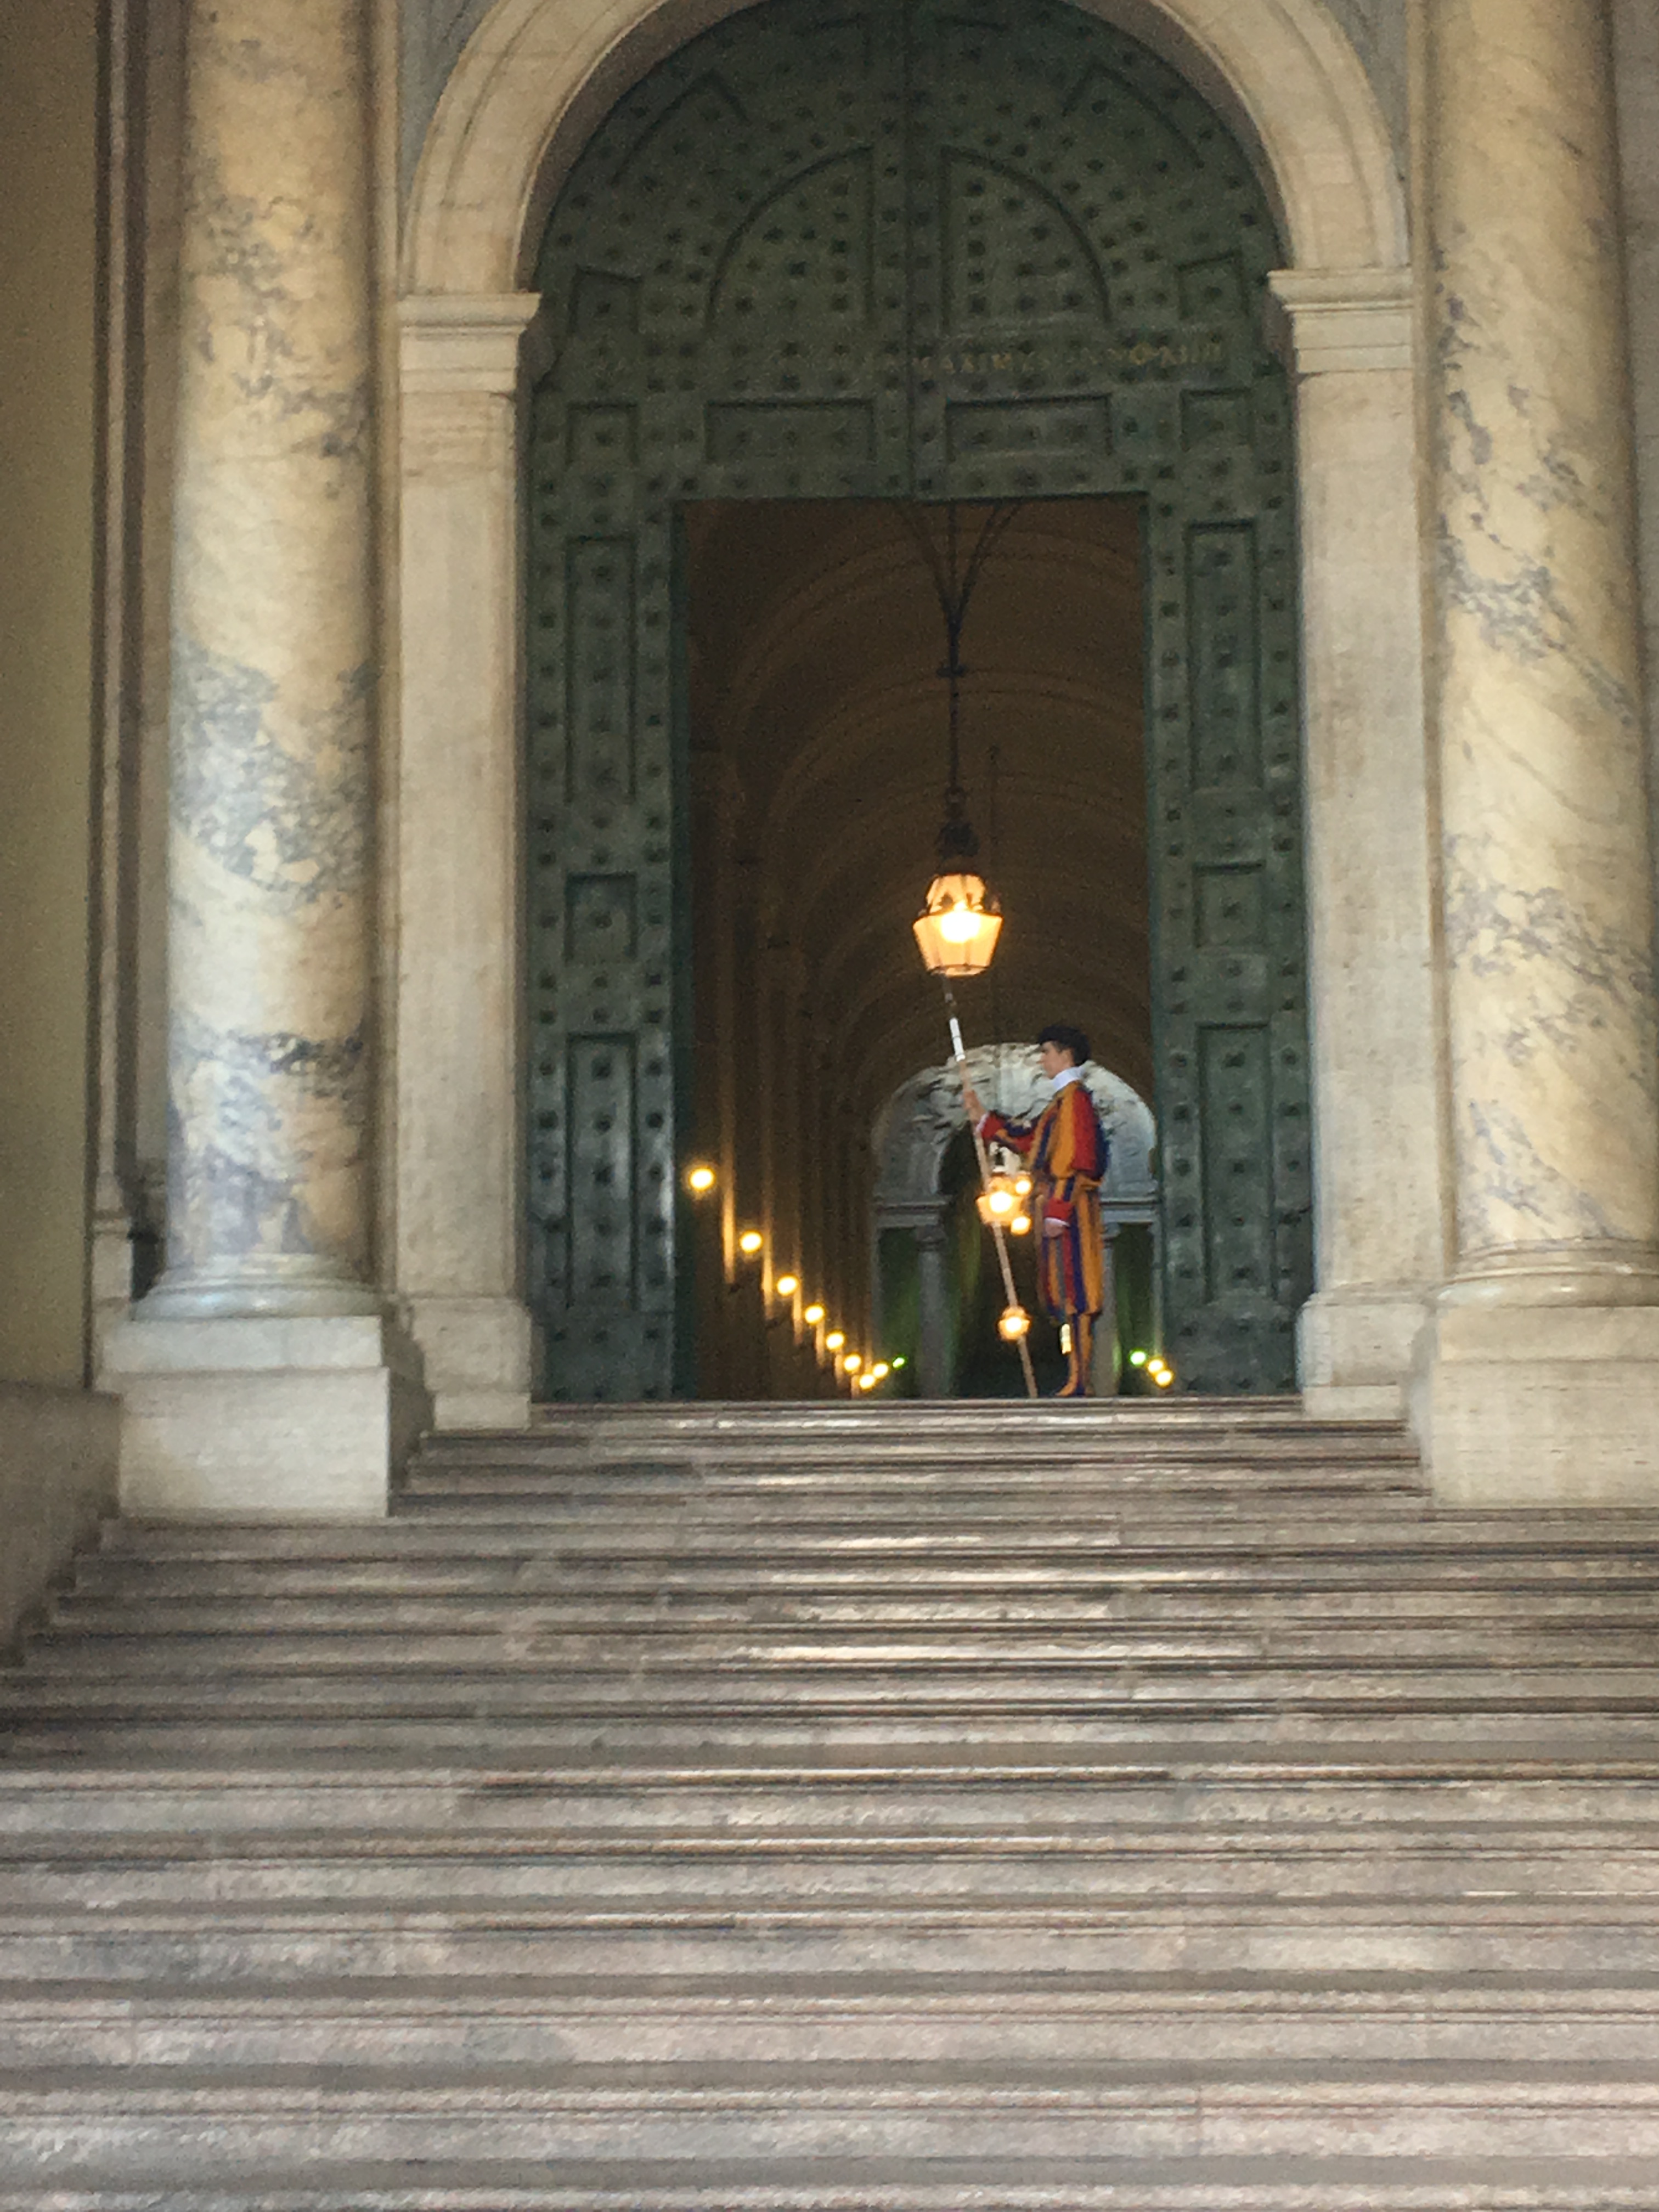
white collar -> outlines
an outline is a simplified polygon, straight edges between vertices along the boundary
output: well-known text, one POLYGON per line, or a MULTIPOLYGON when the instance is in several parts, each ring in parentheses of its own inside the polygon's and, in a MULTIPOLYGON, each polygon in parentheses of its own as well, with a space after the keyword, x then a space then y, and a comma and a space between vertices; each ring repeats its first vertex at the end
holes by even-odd
POLYGON ((1052 1093, 1057 1095, 1067 1085, 1082 1079, 1085 1071, 1075 1064, 1062 1069, 1050 1079, 1052 1093))

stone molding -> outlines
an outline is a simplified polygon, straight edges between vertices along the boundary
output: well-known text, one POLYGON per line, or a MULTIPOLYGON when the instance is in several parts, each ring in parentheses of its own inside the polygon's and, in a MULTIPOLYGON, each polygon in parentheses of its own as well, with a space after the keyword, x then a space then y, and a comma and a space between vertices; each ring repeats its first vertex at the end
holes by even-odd
MULTIPOLYGON (((545 216, 562 179, 588 133, 628 87, 677 46, 736 10, 743 0, 498 0, 468 40, 441 98, 416 173, 404 243, 404 289, 411 294, 508 292, 527 281, 545 216)), ((1297 266, 1312 269, 1400 265, 1407 260, 1405 199, 1391 134, 1361 60, 1323 0, 1084 0, 1095 12, 1153 46, 1211 100, 1258 152, 1297 266)))
POLYGON ((410 295, 398 301, 400 388, 404 400, 474 394, 513 398, 520 387, 520 362, 527 333, 543 304, 538 294, 510 293, 503 295, 410 295))
POLYGON ((519 437, 523 390, 535 370, 537 294, 416 295, 400 301, 402 636, 397 857, 398 945, 394 1281, 422 1352, 439 1427, 514 1426, 528 1416, 532 1334, 521 1297, 523 1183, 520 1058, 521 822, 517 616, 520 583, 519 437))
POLYGON ((1415 362, 1413 272, 1404 266, 1346 270, 1283 270, 1270 276, 1269 336, 1296 376, 1343 373, 1411 372, 1415 362))

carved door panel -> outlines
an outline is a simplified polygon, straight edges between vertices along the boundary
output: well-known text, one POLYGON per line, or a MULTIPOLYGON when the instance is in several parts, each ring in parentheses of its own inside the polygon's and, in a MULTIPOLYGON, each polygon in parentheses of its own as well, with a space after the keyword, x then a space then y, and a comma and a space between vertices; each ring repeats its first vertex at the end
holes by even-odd
POLYGON ((1200 1390, 1291 1388, 1293 1313, 1310 1286, 1310 1179, 1289 413, 1283 375, 1260 335, 1264 277, 1279 256, 1262 196, 1225 127, 1161 60, 1066 0, 921 0, 864 7, 774 0, 696 40, 644 80, 599 129, 553 210, 541 264, 557 353, 533 408, 529 638, 532 1303, 543 1321, 548 1395, 651 1397, 679 1387, 684 1370, 675 1291, 676 1130, 690 1035, 679 744, 672 696, 672 518, 679 502, 708 498, 1133 496, 1145 514, 1154 1022, 1165 1194, 1166 1328, 1185 1381, 1200 1390))

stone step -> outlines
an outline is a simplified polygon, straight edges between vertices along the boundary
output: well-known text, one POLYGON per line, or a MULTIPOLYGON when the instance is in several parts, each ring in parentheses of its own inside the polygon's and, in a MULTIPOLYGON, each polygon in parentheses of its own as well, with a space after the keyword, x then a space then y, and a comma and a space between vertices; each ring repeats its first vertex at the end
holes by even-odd
POLYGON ((1650 1976, 1659 1972, 1659 1896, 1646 1893, 1466 1899, 1346 1896, 1076 1895, 1068 1889, 1021 1894, 744 1897, 688 1888, 682 1894, 504 1898, 464 1889, 392 1903, 310 1897, 136 1902, 112 1910, 60 1905, 0 1908, 0 1981, 132 1981, 426 1976, 1019 1972, 1270 1974, 1284 1978, 1380 1973, 1650 1976))
POLYGON ((1649 2162, 1601 2157, 1386 2160, 1338 2155, 1329 2159, 1258 2158, 918 2160, 868 2158, 789 2160, 422 2160, 416 2177, 405 2160, 305 2160, 301 2166, 264 2160, 256 2172, 216 2168, 216 2179, 159 2171, 100 2183, 85 2172, 62 2184, 14 2185, 0 2176, 0 2212, 1654 2212, 1649 2162))
POLYGON ((720 1665, 776 1668, 822 1662, 847 1666, 945 1664, 1002 1668, 1031 1661, 1077 1660, 1103 1665, 1260 1663, 1451 1665, 1465 1668, 1650 1667, 1659 1651, 1659 1631, 1626 1618, 1600 1620, 1397 1618, 1364 1623, 1322 1623, 1305 1613, 1289 1620, 1266 1607, 1229 1619, 1180 1624, 1128 1620, 1101 1609, 1094 1620, 1036 1611, 1031 1618, 779 1624, 742 1615, 695 1622, 642 1607, 639 1618, 576 1625, 560 1603, 330 1605, 298 1598, 287 1602, 194 1605, 59 1603, 52 1626, 32 1641, 21 1669, 28 1674, 117 1668, 125 1675, 185 1661, 241 1668, 283 1665, 307 1656, 328 1667, 350 1662, 369 1672, 416 1664, 470 1667, 544 1658, 550 1667, 653 1672, 720 1665))
POLYGON ((511 1832, 526 1823, 568 1836, 629 1826, 661 1837, 726 1826, 743 1835, 814 1827, 830 1815, 864 1835, 1002 1826, 1092 1832, 1163 1824, 1269 1832, 1308 1822, 1338 1831, 1359 1823, 1638 1826, 1651 1820, 1659 1773, 1659 1745, 1636 1757, 1595 1727, 1577 1730, 1568 1751, 1539 1739, 1505 1748, 1469 1734, 1432 1752, 1401 1748, 1379 1762, 1371 1747, 1341 1739, 1268 1751, 1219 1740, 1180 1746, 1144 1733, 1121 1754, 1006 1741, 967 1754, 958 1741, 873 1759, 830 1747, 799 1755, 746 1753, 667 1762, 588 1755, 550 1764, 514 1759, 476 1730, 461 1759, 446 1764, 337 1758, 223 1763, 201 1741, 183 1738, 184 1758, 146 1764, 122 1741, 103 1762, 28 1764, 14 1747, 0 1765, 0 1838, 134 1837, 199 1831, 228 1836, 249 1829, 349 1832, 364 1826, 470 1835, 511 1832))
POLYGON ((37 2187, 0 2180, 0 2212, 1654 2212, 1650 2162, 1607 2157, 1374 2159, 1339 2154, 1328 2160, 1272 2157, 1140 2159, 813 2159, 562 2160, 422 2160, 415 2176, 405 2160, 313 2160, 190 2178, 158 2169, 101 2183, 86 2174, 37 2187))
POLYGON ((129 1838, 116 1850, 106 1837, 0 1838, 0 1909, 121 1912, 158 1905, 356 1905, 369 1914, 394 1916, 432 1896, 459 1892, 507 1906, 653 1901, 672 1906, 684 1893, 748 1905, 866 1904, 924 1893, 935 1903, 1053 1897, 1129 1906, 1163 1899, 1425 1902, 1443 1911, 1496 1899, 1644 1899, 1659 1891, 1659 1835, 1651 1828, 1540 1829, 1486 1825, 1427 1830, 1370 1825, 1334 1838, 1323 1829, 1264 1832, 1146 1826, 1137 1832, 959 1830, 950 1837, 798 1827, 746 1837, 682 1829, 655 1838, 635 1831, 496 1831, 469 1836, 376 1829, 129 1838))
POLYGON ((198 1638, 42 1639, 26 1668, 0 1676, 0 1719, 107 1710, 155 1714, 202 1708, 377 1715, 466 1713, 570 1719, 650 1705, 664 1716, 719 1709, 761 1715, 802 1709, 887 1713, 909 1706, 976 1714, 1046 1707, 1062 1698, 1080 1715, 1146 1718, 1165 1708, 1235 1715, 1360 1707, 1378 1717, 1413 1711, 1448 1721, 1473 1711, 1591 1711, 1638 1717, 1659 1714, 1659 1673, 1650 1658, 1620 1664, 1571 1655, 1525 1667, 1398 1656, 1391 1664, 1251 1652, 1243 1657, 1129 1656, 1115 1661, 1097 1638, 1048 1656, 1027 1652, 1012 1660, 974 1648, 906 1659, 878 1646, 860 1656, 836 1646, 758 1668, 735 1645, 679 1662, 667 1653, 602 1668, 542 1650, 480 1655, 475 1640, 434 1638, 429 1654, 414 1639, 364 1650, 359 1639, 212 1635, 198 1638))
MULTIPOLYGON (((749 1560, 756 1554, 817 1565, 850 1558, 897 1569, 914 1558, 947 1559, 965 1553, 1021 1561, 1159 1553, 1220 1559, 1258 1550, 1306 1557, 1475 1553, 1491 1559, 1550 1556, 1583 1562, 1616 1555, 1659 1561, 1659 1521, 1643 1514, 1621 1528, 1577 1526, 1572 1536, 1549 1522, 1506 1515, 1430 1516, 1413 1502, 1341 1515, 1218 1510, 1197 1501, 1184 1515, 1169 1507, 1127 1509, 1109 1515, 1060 1516, 1048 1524, 1026 1516, 1004 1521, 871 1523, 863 1517, 780 1526, 757 1518, 600 1516, 581 1522, 533 1499, 480 1499, 402 1503, 394 1519, 380 1525, 389 1549, 441 1532, 455 1546, 488 1530, 509 1534, 533 1547, 555 1547, 568 1559, 656 1559, 679 1554, 749 1560)), ((169 1543, 145 1548, 172 1553, 179 1547, 169 1543)))
POLYGON ((1415 1490, 1368 1483, 1349 1490, 1196 1486, 1145 1492, 1102 1486, 1059 1496, 1051 1489, 894 1495, 890 1489, 769 1495, 629 1493, 612 1499, 494 1480, 469 1485, 434 1483, 399 1492, 394 1504, 398 1519, 420 1521, 453 1514, 528 1522, 587 1537, 605 1528, 642 1535, 696 1529, 726 1539, 752 1531, 812 1539, 868 1528, 897 1536, 1029 1531, 1037 1540, 1054 1531, 1131 1523, 1193 1525, 1220 1514, 1229 1520, 1344 1526, 1355 1516, 1385 1525, 1427 1518, 1425 1502, 1415 1490))
POLYGON ((0 2160, 9 2181, 65 2178, 64 2129, 73 2127, 76 2165, 113 2179, 147 2167, 181 2180, 193 2169, 222 2176, 229 2142, 245 2183, 263 2166, 303 2160, 732 2159, 1076 2157, 1110 2161, 1162 2158, 1520 2158, 1548 2156, 1591 2140, 1602 2157, 1650 2160, 1659 2154, 1659 2083, 1643 2064, 1283 2063, 1258 2067, 964 2067, 915 2060, 904 2065, 835 2063, 688 2068, 590 2064, 459 2069, 441 2081, 387 2068, 276 2067, 200 2074, 173 2068, 15 2072, 0 2077, 0 2160))
POLYGON ((1373 1447, 1413 1455, 1403 1424, 1312 1419, 1297 1398, 1186 1398, 1179 1393, 1158 1400, 1097 1400, 1080 1404, 1013 1401, 882 1401, 854 1404, 798 1401, 688 1402, 537 1407, 528 1429, 505 1439, 499 1431, 447 1432, 427 1447, 447 1456, 514 1449, 530 1454, 560 1449, 591 1453, 610 1449, 634 1458, 756 1443, 777 1450, 789 1444, 816 1452, 983 1446, 1006 1455, 1024 1449, 1054 1455, 1073 1449, 1192 1439, 1202 1448, 1240 1454, 1259 1442, 1320 1443, 1338 1451, 1373 1447))
POLYGON ((1291 1571, 1190 1577, 1180 1570, 1091 1577, 1080 1586, 1019 1577, 1003 1589, 907 1582, 827 1594, 804 1588, 757 1594, 747 1577, 687 1593, 665 1593, 654 1581, 637 1591, 594 1596, 545 1560, 430 1560, 363 1565, 121 1561, 94 1554, 81 1562, 73 1587, 55 1599, 54 1619, 115 1626, 141 1617, 157 1626, 276 1625, 296 1613, 343 1626, 483 1625, 556 1610, 571 1630, 731 1626, 744 1632, 760 1624, 977 1627, 982 1624, 1241 1625, 1261 1620, 1350 1626, 1488 1622, 1507 1632, 1619 1629, 1659 1637, 1659 1580, 1575 1580, 1497 1572, 1474 1580, 1434 1573, 1376 1588, 1346 1577, 1293 1578, 1291 1571))
POLYGON ((745 1491, 795 1486, 808 1489, 884 1486, 901 1492, 976 1484, 1062 1488, 1097 1480, 1129 1486, 1193 1480, 1217 1486, 1372 1481, 1425 1492, 1427 1486, 1416 1448, 1396 1436, 1322 1437, 1291 1431, 1231 1442, 1196 1429, 1160 1438, 1152 1435, 1006 1442, 974 1427, 941 1438, 894 1437, 884 1443, 809 1437, 721 1440, 663 1439, 658 1446, 622 1449, 610 1443, 567 1446, 513 1435, 461 1443, 430 1439, 407 1462, 405 1480, 505 1478, 591 1486, 610 1496, 631 1490, 706 1485, 745 1491))
POLYGON ((940 1455, 892 1469, 848 1458, 798 1464, 775 1457, 748 1466, 687 1461, 596 1462, 586 1459, 446 1458, 429 1451, 411 1462, 398 1492, 400 1498, 507 1491, 591 1508, 718 1504, 736 1510, 825 1510, 853 1504, 921 1512, 950 1504, 1083 1507, 1097 1499, 1179 1500, 1189 1492, 1206 1496, 1339 1504, 1372 1497, 1427 1502, 1429 1492, 1416 1462, 1388 1455, 1328 1458, 1274 1453, 1255 1462, 1186 1452, 1110 1460, 1095 1456, 1059 1462, 956 1460, 940 1455))
POLYGON ((1552 1767, 1571 1762, 1585 1729, 1598 1725, 1607 1759, 1644 1771, 1659 1761, 1659 1729, 1651 1717, 1621 1719, 1595 1712, 1482 1711, 1440 1719, 1407 1710, 1378 1716, 1335 1705, 1278 1715, 1218 1715, 1214 1710, 1078 1716, 1062 1701, 993 1713, 979 1726, 959 1709, 940 1708, 885 1714, 870 1710, 779 1715, 761 1720, 722 1708, 665 1719, 649 1706, 557 1720, 443 1717, 304 1719, 279 1712, 205 1722, 188 1711, 168 1720, 115 1711, 101 1717, 81 1713, 0 1722, 15 1759, 111 1767, 128 1759, 159 1764, 192 1759, 276 1765, 338 1761, 544 1767, 596 1756, 740 1763, 757 1758, 821 1759, 837 1753, 887 1765, 959 1748, 969 1755, 1017 1731, 1043 1753, 1082 1750, 1132 1759, 1146 1738, 1155 1735, 1170 1758, 1187 1765, 1203 1760, 1224 1728, 1232 1759, 1259 1752, 1291 1759, 1341 1731, 1357 1759, 1376 1767, 1418 1758, 1456 1762, 1473 1733, 1494 1753, 1534 1756, 1552 1767))
POLYGON ((1642 2063, 1659 2062, 1659 1978, 1648 1978, 1361 1976, 1318 1979, 1066 1974, 763 1977, 441 1980, 245 1981, 135 1987, 121 1981, 0 1984, 0 2068, 173 2065, 195 2069, 390 2064, 404 2068, 556 2064, 577 2055, 595 2064, 902 2063, 921 2054, 961 2064, 1261 2064, 1277 2061, 1642 2063))
POLYGON ((1180 1561, 1220 1568, 1254 1553, 1280 1553, 1307 1564, 1362 1563, 1368 1573, 1405 1559, 1550 1568, 1558 1574, 1627 1570, 1659 1573, 1659 1518, 1649 1513, 1432 1513, 1418 1510, 1304 1516, 1198 1511, 1184 1519, 1139 1510, 1131 1522, 1080 1520, 1061 1530, 1033 1534, 926 1528, 906 1542, 901 1532, 850 1524, 845 1533, 754 1528, 754 1547, 737 1544, 744 1531, 688 1521, 630 1526, 625 1516, 605 1516, 585 1530, 461 1503, 364 1522, 106 1522, 102 1540, 106 1555, 129 1560, 380 1560, 442 1556, 461 1549, 559 1555, 588 1568, 635 1555, 656 1565, 694 1538, 704 1571, 726 1547, 741 1556, 743 1572, 756 1568, 755 1547, 820 1574, 849 1564, 884 1577, 920 1556, 931 1566, 951 1566, 964 1552, 993 1563, 1047 1564, 1063 1573, 1083 1557, 1090 1566, 1180 1561))
POLYGON ((1103 1405, 1076 1415, 1019 1406, 878 1407, 866 1410, 769 1408, 764 1421, 748 1408, 733 1408, 711 1421, 696 1407, 637 1410, 634 1422, 570 1424, 514 1432, 430 1437, 415 1456, 415 1466, 656 1466, 829 1468, 1121 1465, 1187 1461, 1247 1468, 1268 1463, 1419 1466, 1416 1446, 1401 1425, 1322 1423, 1302 1416, 1237 1416, 1176 1403, 1165 1406, 1103 1405))
POLYGON ((1142 1620, 1236 1618, 1268 1609, 1274 1617, 1364 1621, 1397 1619, 1598 1621, 1608 1618, 1636 1628, 1659 1623, 1659 1571, 1571 1574, 1547 1564, 1486 1567, 1453 1557, 1368 1576, 1346 1560, 1304 1569, 1293 1560, 1191 1569, 1180 1561, 1110 1565, 1073 1577, 1017 1572, 998 1577, 971 1570, 908 1575, 899 1583, 849 1574, 828 1582, 792 1577, 760 1588, 754 1571, 740 1576, 611 1577, 602 1595, 563 1572, 556 1555, 512 1553, 359 1560, 202 1559, 138 1560, 94 1553, 83 1558, 61 1607, 203 1606, 240 1620, 250 1607, 303 1600, 325 1609, 443 1608, 465 1602, 495 1607, 556 1601, 562 1620, 605 1625, 658 1619, 878 1620, 1097 1618, 1142 1620))

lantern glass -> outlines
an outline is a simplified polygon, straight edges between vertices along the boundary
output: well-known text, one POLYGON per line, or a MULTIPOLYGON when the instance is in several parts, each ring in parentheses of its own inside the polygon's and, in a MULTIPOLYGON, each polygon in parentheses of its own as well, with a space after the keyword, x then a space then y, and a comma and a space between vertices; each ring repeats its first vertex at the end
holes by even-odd
POLYGON ((995 899, 981 876, 969 871, 939 874, 929 884, 923 911, 912 926, 925 964, 930 972, 943 976, 969 976, 985 972, 994 953, 1003 920, 995 899))

